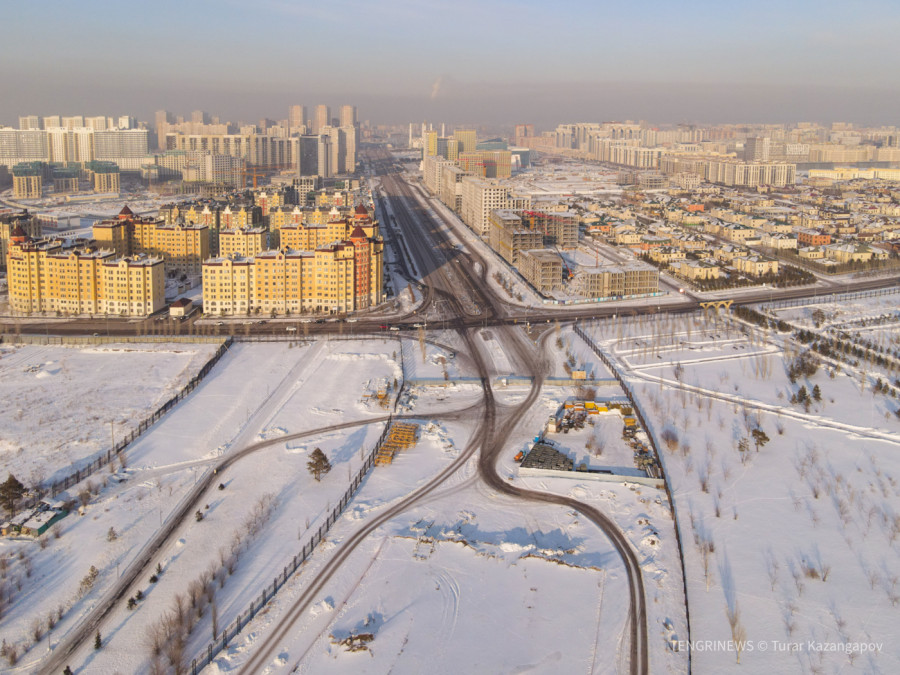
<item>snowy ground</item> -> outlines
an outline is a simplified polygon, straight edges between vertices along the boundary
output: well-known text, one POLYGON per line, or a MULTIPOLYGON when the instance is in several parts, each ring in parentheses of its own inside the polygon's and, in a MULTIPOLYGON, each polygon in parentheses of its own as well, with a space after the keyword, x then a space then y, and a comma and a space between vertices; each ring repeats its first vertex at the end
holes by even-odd
POLYGON ((4 345, 0 350, 0 454, 4 472, 11 472, 28 485, 66 473, 70 467, 111 447, 113 436, 119 441, 186 384, 214 354, 218 345, 175 343, 169 344, 111 344, 87 347, 4 345))
MULTIPOLYGON (((128 469, 110 480, 105 472, 69 490, 74 498, 90 484, 92 491, 84 516, 71 515, 62 521, 61 538, 47 537, 45 548, 28 539, 1 539, 0 554, 13 560, 4 593, 12 593, 13 608, 0 617, 0 634, 20 651, 35 642, 31 626, 35 621, 44 626, 42 637, 25 658, 33 661, 46 647, 47 618, 61 607, 63 617, 49 637, 54 644, 95 603, 205 470, 217 458, 261 440, 323 428, 341 421, 382 417, 389 411, 367 395, 383 383, 392 397, 394 377, 402 382, 402 366, 391 358, 396 341, 324 341, 293 349, 289 343, 240 344, 231 348, 200 386, 130 447, 127 454, 128 469), (91 588, 81 593, 79 584, 93 564, 98 574, 91 588), (117 534, 108 542, 110 528, 117 534)), ((271 492, 283 503, 309 474, 304 469, 310 447, 306 441, 289 441, 263 453, 261 462, 254 454, 234 465, 224 492, 213 491, 207 502, 212 521, 183 526, 194 545, 177 542, 160 556, 167 569, 176 560, 194 561, 171 569, 174 586, 165 592, 146 585, 140 590, 169 602, 171 589, 185 587, 202 569, 194 556, 217 556, 219 547, 230 543, 232 529, 239 529, 258 498, 271 492), (199 539, 196 526, 212 524, 199 539)), ((314 439, 317 444, 332 455, 336 474, 345 476, 321 499, 310 493, 294 505, 312 522, 345 487, 347 470, 359 465, 359 448, 371 448, 381 428, 377 423, 314 439)), ((298 512, 288 510, 274 517, 291 523, 290 532, 279 529, 278 539, 296 542, 298 512)), ((130 632, 123 626, 115 629, 124 651, 140 641, 141 626, 130 632)), ((62 383, 54 393, 56 400, 82 393, 81 382, 62 383)), ((138 661, 121 666, 127 672, 136 672, 138 661)), ((165 359, 177 365, 180 355, 171 353, 165 359)), ((257 592, 249 580, 246 587, 257 592)), ((244 581, 231 587, 244 588, 244 581)))
MULTIPOLYGON (((678 512, 687 569, 693 668, 698 672, 725 672, 735 669, 739 655, 743 668, 769 673, 898 672, 900 651, 892 639, 900 599, 898 554, 900 493, 898 486, 900 431, 895 399, 875 392, 854 368, 835 369, 825 362, 814 376, 789 383, 784 349, 793 354, 802 349, 781 335, 767 335, 725 319, 707 326, 697 317, 594 325, 595 339, 623 365, 658 439, 666 431, 672 441, 662 458, 678 512), (822 397, 807 408, 788 401, 803 385, 809 392, 818 384, 822 397), (740 655, 727 641, 733 638, 749 641, 740 655), (760 428, 768 439, 757 449, 752 432, 760 428)), ((809 315, 814 307, 791 311, 790 320, 809 315)), ((859 317, 851 306, 837 316, 859 317)))
MULTIPOLYGON (((627 593, 621 561, 595 528, 562 509, 529 506, 492 496, 472 481, 474 467, 471 462, 445 484, 438 495, 381 525, 352 555, 280 645, 266 672, 380 672, 417 673, 436 666, 442 671, 495 672, 531 669, 537 672, 616 672, 617 663, 609 656, 617 652, 626 613, 627 593), (351 634, 373 633, 366 652, 350 652, 339 643, 351 634)), ((352 511, 335 526, 326 545, 271 607, 217 662, 212 672, 236 671, 335 546, 398 497, 405 494, 456 455, 467 440, 466 425, 442 425, 435 431, 426 431, 422 442, 386 467, 376 467, 352 506, 352 511)))
MULTIPOLYGON (((687 634, 681 566, 671 513, 664 491, 646 487, 586 480, 574 473, 567 473, 558 477, 520 477, 514 455, 529 445, 533 436, 539 433, 547 419, 574 390, 565 388, 547 388, 509 439, 509 451, 502 456, 498 468, 500 475, 525 488, 567 495, 594 506, 614 519, 632 543, 643 570, 647 605, 650 673, 684 673, 687 669, 685 652, 676 653, 668 647, 671 640, 685 639, 687 634)), ((576 454, 575 441, 568 440, 570 434, 553 434, 552 438, 570 451, 570 458, 576 454)), ((618 420, 618 439, 621 443, 621 417, 614 415, 618 420)), ((611 386, 610 390, 621 396, 621 389, 611 386)), ((630 455, 626 466, 633 467, 633 460, 630 455)))

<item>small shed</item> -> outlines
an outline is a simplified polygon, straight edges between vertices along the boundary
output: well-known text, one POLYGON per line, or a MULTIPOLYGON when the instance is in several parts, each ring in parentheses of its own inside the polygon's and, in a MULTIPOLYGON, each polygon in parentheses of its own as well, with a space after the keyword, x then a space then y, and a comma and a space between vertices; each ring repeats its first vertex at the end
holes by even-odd
POLYGON ((35 512, 21 527, 22 534, 36 537, 43 534, 54 524, 68 515, 68 511, 62 510, 59 511, 47 509, 35 512))
POLYGON ((171 303, 170 308, 170 316, 175 317, 184 317, 190 314, 193 308, 193 301, 187 298, 180 298, 171 303))

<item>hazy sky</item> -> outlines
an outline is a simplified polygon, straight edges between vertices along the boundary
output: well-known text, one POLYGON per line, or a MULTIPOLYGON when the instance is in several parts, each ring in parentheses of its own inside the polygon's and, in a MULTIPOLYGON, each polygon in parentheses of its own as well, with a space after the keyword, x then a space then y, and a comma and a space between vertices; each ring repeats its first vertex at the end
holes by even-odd
POLYGON ((2 3, 4 55, 0 62, 0 121, 15 124, 19 114, 132 114, 147 120, 161 107, 186 116, 201 108, 226 119, 285 118, 289 103, 358 103, 361 118, 377 122, 404 122, 414 119, 454 122, 532 122, 547 126, 566 121, 642 118, 657 122, 841 120, 900 125, 900 3, 896 0, 817 1, 651 0, 587 1, 559 0, 457 0, 192 0, 144 2, 52 1, 2 3))

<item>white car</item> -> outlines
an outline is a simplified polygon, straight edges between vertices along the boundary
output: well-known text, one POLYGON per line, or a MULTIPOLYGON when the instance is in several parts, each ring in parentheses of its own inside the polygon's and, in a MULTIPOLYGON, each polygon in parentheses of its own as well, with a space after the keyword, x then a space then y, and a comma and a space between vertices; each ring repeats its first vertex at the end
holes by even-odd
POLYGON ((297 330, 297 328, 293 326, 289 326, 284 329, 288 332, 296 332, 297 330))

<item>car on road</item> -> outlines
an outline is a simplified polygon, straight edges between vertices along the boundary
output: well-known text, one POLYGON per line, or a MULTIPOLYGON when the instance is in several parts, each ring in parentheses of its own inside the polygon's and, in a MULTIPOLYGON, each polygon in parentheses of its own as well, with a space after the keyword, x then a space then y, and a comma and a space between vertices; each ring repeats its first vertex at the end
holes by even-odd
POLYGON ((288 332, 296 332, 297 330, 297 328, 293 326, 289 326, 284 329, 288 332))
POLYGON ((325 319, 323 318, 319 318, 314 320, 314 322, 318 324, 325 323, 325 319))
POLYGON ((347 318, 346 321, 348 323, 354 323, 358 321, 358 319, 354 318, 347 318))
POLYGON ((309 318, 305 318, 300 320, 301 323, 311 323, 313 320, 309 318))
POLYGON ((217 326, 223 326, 226 324, 222 321, 218 321, 214 324, 217 326))
POLYGON ((401 327, 397 326, 392 326, 388 329, 391 331, 399 331, 401 327))

